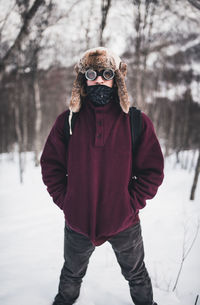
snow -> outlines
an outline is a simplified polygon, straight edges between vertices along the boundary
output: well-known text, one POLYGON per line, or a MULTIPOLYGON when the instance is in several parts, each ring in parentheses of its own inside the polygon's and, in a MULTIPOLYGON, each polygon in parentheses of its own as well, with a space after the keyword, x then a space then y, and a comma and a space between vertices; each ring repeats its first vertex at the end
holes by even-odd
MULTIPOLYGON (((63 250, 64 218, 61 210, 53 203, 44 186, 41 179, 40 169, 34 167, 32 154, 28 153, 23 185, 19 184, 17 155, 0 154, 0 177, 1 181, 0 200, 0 242, 1 246, 0 259, 0 280, 1 284, 0 295, 0 304, 7 305, 44 305, 51 304, 57 290, 60 272, 63 262, 63 250)), ((190 172, 182 169, 180 165, 174 166, 174 154, 165 161, 165 179, 156 197, 147 203, 147 207, 140 212, 145 250, 145 262, 151 276, 154 288, 154 296, 159 305, 193 305, 197 295, 200 291, 200 281, 199 277, 200 269, 199 251, 200 247, 200 233, 198 233, 197 239, 184 263, 176 291, 172 291, 181 261, 183 242, 185 235, 185 249, 189 249, 197 228, 197 223, 200 219, 200 185, 199 183, 194 202, 189 200, 189 196, 194 173, 194 169, 190 172)), ((104 304, 115 305, 132 305, 127 282, 124 280, 109 243, 106 243, 96 249, 91 258, 87 273, 84 279, 80 297, 76 305, 100 305, 104 304)), ((192 160, 192 153, 188 157, 192 160)))

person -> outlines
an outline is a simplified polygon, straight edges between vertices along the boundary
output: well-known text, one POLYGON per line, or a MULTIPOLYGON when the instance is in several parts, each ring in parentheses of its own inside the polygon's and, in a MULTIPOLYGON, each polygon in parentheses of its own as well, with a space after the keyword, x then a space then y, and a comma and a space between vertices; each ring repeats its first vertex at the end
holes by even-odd
POLYGON ((127 66, 119 57, 107 48, 99 47, 86 51, 80 58, 75 68, 77 75, 73 85, 69 109, 58 116, 47 139, 41 158, 42 178, 53 200, 64 213, 65 217, 64 240, 64 264, 61 272, 58 292, 52 305, 73 305, 79 295, 82 280, 86 272, 90 257, 96 247, 108 241, 112 246, 123 275, 129 284, 131 297, 135 305, 149 305, 156 304, 153 300, 153 294, 151 281, 144 263, 144 251, 139 216, 139 212, 146 204, 146 200, 154 197, 163 179, 163 155, 151 121, 148 116, 142 113, 142 129, 136 151, 133 157, 129 113, 130 103, 125 82, 127 66), (65 132, 66 120, 68 114, 70 136, 67 146, 65 132), (76 121, 72 129, 72 113, 77 113, 76 121), (132 161, 133 162, 134 174, 132 170, 132 161))

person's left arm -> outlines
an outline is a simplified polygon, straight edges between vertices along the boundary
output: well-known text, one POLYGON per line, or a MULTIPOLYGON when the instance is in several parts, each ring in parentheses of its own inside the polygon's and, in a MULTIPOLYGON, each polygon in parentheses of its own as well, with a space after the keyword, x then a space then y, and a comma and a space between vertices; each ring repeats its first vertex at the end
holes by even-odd
POLYGON ((152 123, 150 119, 142 112, 142 119, 143 125, 142 132, 139 145, 137 149, 136 154, 134 158, 134 174, 136 179, 132 180, 130 191, 133 199, 133 203, 136 210, 143 208, 146 204, 146 199, 152 199, 156 195, 158 188, 161 184, 163 180, 164 176, 163 170, 164 166, 164 161, 163 156, 160 145, 158 140, 152 123))

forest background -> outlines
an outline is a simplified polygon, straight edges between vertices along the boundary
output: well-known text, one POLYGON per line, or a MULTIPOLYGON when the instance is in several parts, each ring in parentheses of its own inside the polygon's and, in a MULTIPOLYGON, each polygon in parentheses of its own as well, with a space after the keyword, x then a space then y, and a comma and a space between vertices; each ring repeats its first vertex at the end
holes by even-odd
MULTIPOLYGON (((51 300, 56 288, 55 275, 60 272, 63 217, 53 205, 42 183, 39 165, 40 154, 50 129, 58 114, 65 110, 69 104, 73 81, 75 77, 74 66, 80 55, 87 49, 101 45, 111 48, 128 64, 127 85, 132 105, 139 107, 151 117, 165 157, 165 179, 156 197, 141 213, 147 260, 157 297, 161 304, 171 305, 180 304, 197 304, 199 297, 199 232, 200 225, 199 208, 200 136, 200 0, 35 0, 0 0, 0 157, 1 203, 0 207, 1 225, 0 235, 1 245, 0 274, 3 282, 0 298, 4 304, 30 304, 30 295, 33 304, 47 304, 47 299, 51 300), (45 289, 43 284, 48 282, 46 296, 38 301, 39 289, 42 297, 45 289), (17 177, 16 165, 20 169, 17 177), (169 293, 176 292, 176 298, 169 293), (47 252, 43 251, 46 246, 47 252)), ((96 265, 106 274, 112 276, 110 270, 115 268, 111 252, 105 244, 97 253, 98 265, 95 260, 86 287, 97 304, 105 304, 110 291, 109 284, 107 293, 101 293, 99 281, 93 286, 97 273, 96 265)), ((118 280, 119 296, 112 295, 114 304, 124 304, 128 294, 123 288, 119 273, 113 272, 112 281, 114 290, 114 279, 118 280)), ((86 303, 80 299, 81 305, 86 303)), ((105 287, 108 282, 104 279, 105 287)))
POLYGON ((20 180, 23 181, 23 173, 25 169, 26 151, 34 151, 35 159, 35 165, 39 166, 39 156, 51 126, 58 114, 66 109, 69 103, 74 74, 73 67, 81 53, 87 49, 98 46, 105 46, 110 48, 121 56, 128 65, 127 84, 132 104, 140 108, 148 114, 153 121, 157 134, 161 141, 165 156, 175 152, 177 157, 176 162, 182 162, 184 168, 190 168, 194 170, 194 180, 191 184, 191 199, 194 198, 200 167, 200 158, 195 156, 200 150, 200 106, 199 102, 200 86, 200 4, 198 0, 81 0, 74 1, 40 0, 10 0, 5 2, 1 0, 0 5, 0 147, 0 153, 18 151, 19 157, 20 180), (188 164, 187 159, 180 160, 180 154, 182 150, 194 151, 194 162, 188 164))

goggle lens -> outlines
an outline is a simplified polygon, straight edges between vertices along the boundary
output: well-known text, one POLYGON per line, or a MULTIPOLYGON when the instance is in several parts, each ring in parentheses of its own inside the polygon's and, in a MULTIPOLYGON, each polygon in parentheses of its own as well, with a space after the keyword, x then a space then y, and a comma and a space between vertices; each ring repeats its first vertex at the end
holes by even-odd
POLYGON ((98 76, 102 76, 105 80, 110 80, 114 78, 114 74, 115 75, 113 70, 111 69, 106 69, 101 71, 97 71, 90 69, 89 69, 85 72, 85 76, 87 80, 89 80, 94 81, 98 76))
POLYGON ((90 69, 86 71, 85 74, 86 79, 91 80, 95 80, 97 78, 97 74, 96 71, 90 69))
POLYGON ((113 79, 114 77, 114 71, 110 69, 105 70, 103 71, 103 75, 104 79, 109 80, 113 79))

